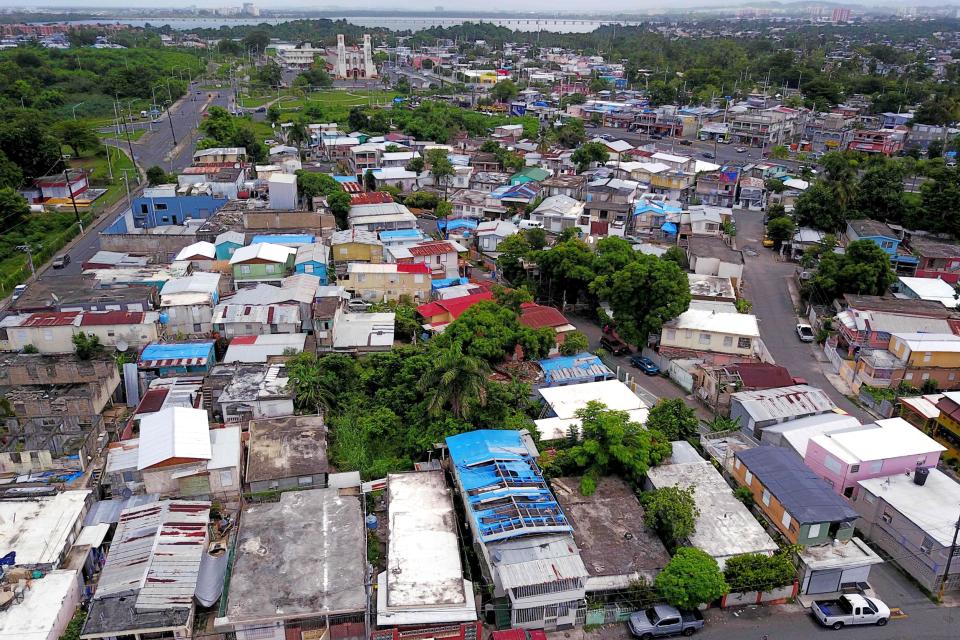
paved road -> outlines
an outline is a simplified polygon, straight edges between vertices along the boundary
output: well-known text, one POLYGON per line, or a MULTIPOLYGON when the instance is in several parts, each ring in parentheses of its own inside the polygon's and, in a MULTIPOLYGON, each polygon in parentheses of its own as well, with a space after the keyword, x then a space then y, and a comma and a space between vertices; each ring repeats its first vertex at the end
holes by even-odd
POLYGON ((801 321, 796 314, 787 284, 796 270, 796 263, 778 261, 774 251, 762 247, 761 242, 763 234, 762 213, 737 210, 735 216, 737 231, 737 246, 744 251, 744 296, 753 303, 753 313, 757 316, 763 341, 777 363, 787 367, 793 375, 803 377, 812 385, 824 389, 838 406, 863 421, 872 421, 871 417, 834 388, 823 374, 822 363, 816 356, 818 347, 798 340, 794 326, 801 321))

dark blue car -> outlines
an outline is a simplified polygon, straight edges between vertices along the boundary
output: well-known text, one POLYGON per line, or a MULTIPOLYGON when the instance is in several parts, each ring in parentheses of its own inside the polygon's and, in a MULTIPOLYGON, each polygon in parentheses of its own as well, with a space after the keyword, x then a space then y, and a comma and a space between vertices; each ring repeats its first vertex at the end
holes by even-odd
POLYGON ((646 357, 635 355, 629 358, 630 365, 640 369, 648 375, 658 375, 660 372, 659 368, 653 361, 646 357))

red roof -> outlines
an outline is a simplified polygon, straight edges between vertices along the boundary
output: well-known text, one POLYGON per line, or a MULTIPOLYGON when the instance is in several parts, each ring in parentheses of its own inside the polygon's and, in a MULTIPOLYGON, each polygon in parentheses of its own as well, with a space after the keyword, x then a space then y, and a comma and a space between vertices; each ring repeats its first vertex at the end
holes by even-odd
POLYGON ((21 326, 26 327, 39 327, 68 326, 74 323, 74 319, 81 313, 78 311, 72 311, 68 312, 43 312, 31 314, 23 323, 21 326))
POLYGON ((249 336, 237 336, 232 339, 230 343, 232 345, 251 345, 256 343, 258 336, 254 335, 249 336))
POLYGON ((354 181, 349 181, 345 182, 341 182, 340 185, 344 191, 350 194, 358 194, 362 192, 362 187, 358 182, 354 181))
POLYGON ((739 374, 744 387, 755 389, 776 388, 793 385, 793 380, 788 370, 782 366, 765 363, 741 363, 735 366, 739 374))
POLYGON ((357 205, 384 204, 394 202, 393 197, 387 192, 377 192, 359 193, 351 194, 351 205, 357 205))
POLYGON ((441 241, 431 241, 407 247, 411 254, 415 256, 423 256, 440 255, 453 252, 454 248, 449 242, 441 241))
POLYGON ((486 290, 485 292, 454 298, 432 302, 417 307, 418 314, 425 318, 431 318, 445 312, 450 314, 454 320, 457 318, 465 311, 480 301, 493 299, 492 293, 486 290))
POLYGON ((398 273, 411 273, 430 274, 431 270, 429 266, 423 263, 412 263, 410 264, 397 264, 396 267, 398 273))
POLYGON ((521 307, 521 313, 520 322, 529 327, 536 329, 547 327, 556 327, 569 324, 569 322, 561 312, 551 307, 543 306, 533 303, 524 303, 521 307))
POLYGON ((159 411, 162 407, 170 389, 163 388, 161 389, 149 389, 144 395, 136 410, 137 414, 146 413, 153 413, 159 411))
POLYGON ((92 311, 83 313, 80 324, 82 326, 95 326, 110 325, 133 324, 140 324, 144 321, 144 312, 120 311, 92 311))

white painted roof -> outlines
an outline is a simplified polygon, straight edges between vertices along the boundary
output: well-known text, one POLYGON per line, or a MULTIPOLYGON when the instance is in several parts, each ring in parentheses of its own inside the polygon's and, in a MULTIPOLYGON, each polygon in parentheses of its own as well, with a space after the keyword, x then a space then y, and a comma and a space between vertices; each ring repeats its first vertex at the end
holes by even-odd
POLYGON ((892 333, 893 337, 905 343, 911 352, 960 352, 960 336, 944 333, 892 333))
POLYGON ((204 241, 200 241, 187 246, 178 253, 175 260, 186 260, 194 256, 199 255, 211 259, 215 258, 216 252, 216 248, 214 244, 204 241))
POLYGON ((208 460, 212 457, 207 414, 205 410, 182 407, 172 407, 144 416, 140 421, 140 446, 138 450, 137 470, 142 470, 172 458, 179 458, 208 460))
POLYGON ((53 564, 59 559, 84 509, 86 501, 91 492, 86 490, 60 492, 53 496, 36 497, 24 500, 0 500, 0 548, 3 552, 16 551, 16 564, 24 566, 53 564))
POLYGON ((256 244, 237 248, 230 260, 230 265, 241 263, 253 259, 260 259, 279 263, 286 262, 289 255, 297 253, 295 248, 271 243, 258 243, 256 244))
POLYGON ((188 276, 171 279, 165 282, 160 292, 161 297, 169 295, 185 293, 199 293, 210 294, 217 291, 221 277, 219 273, 198 271, 188 276))
MULTIPOLYGON (((570 427, 575 426, 580 427, 580 420, 577 418, 566 419, 554 417, 535 420, 534 422, 542 441, 566 439, 569 432, 570 427)), ((641 424, 645 424, 649 414, 649 410, 645 408, 641 409, 626 410, 630 421, 641 424)))
POLYGON ((946 282, 938 278, 899 277, 900 283, 909 289, 921 300, 932 300, 941 302, 945 307, 954 308, 957 306, 957 299, 953 286, 946 282))
POLYGON ((607 380, 603 381, 553 387, 547 387, 537 390, 559 419, 571 419, 576 418, 576 412, 586 406, 589 401, 597 401, 603 403, 608 409, 629 411, 648 408, 646 404, 623 383, 618 380, 607 380))
POLYGON ((672 328, 685 329, 750 337, 760 337, 756 316, 750 314, 746 314, 714 311, 701 308, 691 308, 666 325, 672 328))
POLYGON ((272 173, 269 178, 268 181, 269 184, 290 184, 295 185, 297 180, 296 179, 296 175, 292 174, 282 173, 272 173))
POLYGON ((239 466, 241 447, 241 429, 237 427, 227 427, 209 430, 209 435, 211 450, 211 457, 207 465, 208 470, 232 468, 239 466))
POLYGON ((395 313, 348 313, 340 316, 337 322, 334 333, 334 349, 348 349, 370 347, 383 347, 392 346, 394 341, 395 313))
POLYGON ((686 156, 681 156, 660 152, 652 154, 651 158, 656 161, 661 161, 670 164, 683 164, 689 162, 691 158, 686 156))
POLYGON ((32 581, 24 593, 24 598, 22 602, 12 604, 0 614, 0 638, 8 638, 12 640, 48 640, 59 637, 60 624, 65 624, 73 612, 73 608, 78 604, 82 580, 77 570, 57 570, 44 575, 42 579, 32 581))
POLYGON ((807 446, 811 438, 827 433, 861 427, 860 422, 852 416, 831 412, 809 416, 763 428, 762 435, 764 443, 774 434, 779 434, 782 440, 792 449, 802 457, 805 457, 807 446))
POLYGON ((849 465, 892 458, 923 455, 929 453, 946 451, 946 448, 900 417, 881 420, 858 428, 815 436, 810 440, 849 465))
POLYGON ((860 486, 887 503, 933 538, 941 545, 947 547, 951 545, 954 528, 960 514, 960 485, 944 473, 932 467, 925 483, 922 487, 914 483, 912 474, 900 474, 858 481, 860 486))

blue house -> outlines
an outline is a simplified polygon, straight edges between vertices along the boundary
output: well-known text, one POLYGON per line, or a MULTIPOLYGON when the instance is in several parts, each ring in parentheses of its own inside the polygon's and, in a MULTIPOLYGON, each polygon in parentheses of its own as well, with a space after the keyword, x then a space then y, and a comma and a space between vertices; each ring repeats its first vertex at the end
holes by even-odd
POLYGON ((200 342, 152 343, 146 346, 141 353, 138 362, 138 369, 142 371, 154 371, 161 377, 176 375, 195 374, 207 374, 215 363, 214 341, 202 341, 200 342))
POLYGON ((571 356, 563 356, 541 360, 538 363, 544 374, 544 382, 538 387, 552 387, 601 381, 616 378, 615 374, 596 355, 586 352, 582 352, 571 356))
POLYGON ((294 265, 295 269, 295 273, 300 273, 314 276, 319 279, 321 285, 328 285, 328 267, 330 252, 330 247, 320 243, 315 243, 298 246, 294 265))
POLYGON ((216 251, 216 259, 219 261, 226 260, 230 260, 237 249, 244 246, 245 235, 236 231, 226 231, 217 236, 214 243, 216 251))
POLYGON ((224 197, 217 197, 208 192, 195 186, 187 187, 188 192, 177 193, 177 185, 161 185, 144 189, 143 194, 131 200, 131 211, 134 227, 139 228, 151 228, 159 226, 183 224, 186 219, 207 219, 227 203, 228 199, 224 197))
POLYGON ((890 256, 891 262, 895 270, 902 269, 913 272, 919 264, 919 259, 908 252, 905 248, 901 248, 901 239, 886 223, 868 219, 848 220, 846 235, 849 242, 866 239, 872 241, 890 256))

